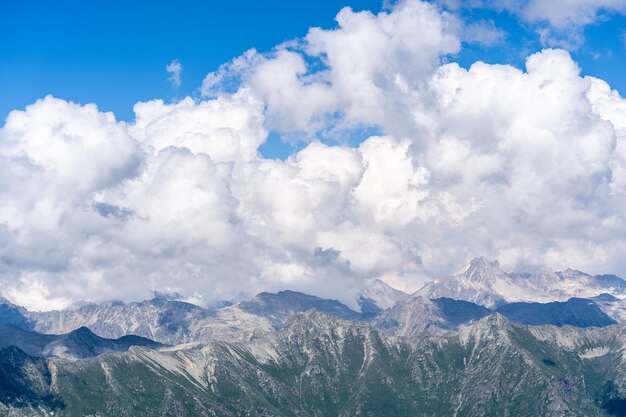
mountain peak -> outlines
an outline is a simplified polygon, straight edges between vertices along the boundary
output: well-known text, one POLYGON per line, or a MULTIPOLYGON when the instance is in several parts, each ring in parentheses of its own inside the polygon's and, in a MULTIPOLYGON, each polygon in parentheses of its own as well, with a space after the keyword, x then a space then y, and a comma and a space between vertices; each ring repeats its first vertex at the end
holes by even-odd
POLYGON ((474 324, 470 327, 475 331, 481 333, 487 332, 489 333, 494 332, 499 332, 509 328, 512 326, 512 322, 506 316, 499 312, 495 312, 479 320, 474 324))
POLYGON ((78 334, 85 334, 90 335, 94 333, 87 327, 85 326, 81 326, 79 327, 71 332, 71 333, 78 334))
POLYGON ((369 313, 374 315, 384 309, 390 308, 400 301, 408 297, 408 294, 399 290, 394 288, 380 279, 373 279, 368 281, 362 286, 357 299, 363 313, 369 313))
POLYGON ((469 280, 482 282, 493 278, 496 276, 504 274, 498 261, 490 261, 483 257, 477 257, 472 260, 465 270, 464 274, 469 280))
POLYGON ((494 308, 506 302, 504 295, 499 291, 503 285, 508 286, 510 278, 500 267, 499 261, 490 261, 483 257, 477 257, 472 260, 463 272, 434 281, 427 284, 415 293, 432 299, 445 297, 460 300, 466 300, 490 308, 494 308))
POLYGON ((67 336, 68 337, 72 339, 82 340, 83 341, 100 339, 101 338, 94 333, 88 328, 84 326, 82 326, 70 332, 67 336))
POLYGON ((591 297, 592 300, 597 301, 614 303, 615 302, 620 301, 620 299, 610 294, 606 293, 602 293, 594 297, 591 297))
POLYGON ((498 260, 490 261, 484 256, 479 256, 481 257, 477 257, 473 258, 467 267, 465 271, 473 270, 493 268, 501 269, 498 260))
POLYGON ((303 312, 313 308, 325 313, 331 314, 346 319, 355 319, 359 317, 358 313, 350 309, 339 301, 331 299, 325 299, 315 296, 299 292, 288 290, 284 290, 277 293, 271 293, 265 292, 258 294, 253 300, 241 302, 238 305, 243 311, 269 319, 273 324, 275 328, 280 328, 287 318, 297 312, 303 312))

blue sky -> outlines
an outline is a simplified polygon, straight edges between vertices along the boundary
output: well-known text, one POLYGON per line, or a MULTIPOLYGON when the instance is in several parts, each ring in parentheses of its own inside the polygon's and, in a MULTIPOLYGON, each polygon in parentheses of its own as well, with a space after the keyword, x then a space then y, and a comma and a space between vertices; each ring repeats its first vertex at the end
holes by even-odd
MULTIPOLYGON (((157 0, 151 2, 123 1, 92 2, 62 0, 58 1, 3 2, 0 14, 0 118, 4 119, 10 110, 19 109, 48 94, 81 103, 94 102, 103 110, 113 111, 119 120, 133 120, 132 105, 138 101, 159 98, 170 100, 196 94, 203 77, 223 63, 252 47, 263 52, 284 41, 305 35, 309 27, 318 26, 329 28, 335 27, 334 16, 344 6, 350 6, 356 10, 380 11, 382 2, 375 0, 328 0, 308 2, 304 8, 301 3, 283 0, 267 1, 232 0, 228 1, 185 1, 175 5, 168 1, 157 0), (175 90, 168 81, 165 66, 173 59, 178 59, 184 67, 181 87, 175 90)), ((585 73, 604 79, 621 92, 626 91, 626 80, 621 76, 626 64, 626 52, 623 40, 626 16, 610 15, 584 28, 585 42, 571 51, 585 73)), ((507 34, 505 40, 492 47, 467 45, 458 56, 451 58, 466 66, 477 60, 521 66, 529 52, 540 50, 542 46, 534 28, 508 13, 485 10, 463 11, 462 16, 469 21, 488 19, 507 34)))
MULTIPOLYGON (((565 47, 579 64, 584 75, 591 75, 605 80, 610 83, 612 87, 623 93, 626 89, 626 81, 623 76, 626 65, 626 44, 624 37, 626 26, 626 16, 611 14, 593 24, 583 28, 583 43, 574 47, 565 47)), ((523 22, 508 13, 500 13, 493 11, 477 10, 464 15, 467 20, 491 19, 495 22, 496 26, 504 31, 506 37, 503 42, 491 47, 486 47, 478 45, 466 45, 456 59, 466 67, 473 62, 479 60, 494 64, 509 64, 522 67, 527 56, 545 47, 541 42, 535 28, 523 22)))
MULTIPOLYGON (((82 103, 96 102, 101 109, 113 111, 119 119, 128 120, 133 118, 132 107, 137 101, 158 98, 170 99, 194 93, 207 73, 253 46, 263 52, 282 42, 305 34, 310 26, 332 26, 334 16, 345 3, 337 0, 313 2, 302 8, 297 2, 280 0, 276 1, 184 1, 175 5, 170 1, 122 1, 92 2, 61 0, 57 1, 4 2, 0 7, 0 90, 2 97, 0 104, 0 116, 2 120, 10 110, 19 109, 48 94, 82 103), (179 91, 173 91, 164 68, 173 59, 179 59, 184 68, 183 82, 179 91)), ((351 3, 355 9, 380 9, 379 1, 357 0, 351 3)))

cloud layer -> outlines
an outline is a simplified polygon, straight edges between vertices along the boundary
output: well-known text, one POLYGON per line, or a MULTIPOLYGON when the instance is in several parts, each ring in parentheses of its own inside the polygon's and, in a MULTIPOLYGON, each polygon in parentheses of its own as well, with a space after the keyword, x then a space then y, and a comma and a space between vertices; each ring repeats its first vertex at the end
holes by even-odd
POLYGON ((466 31, 457 19, 427 3, 407 0, 378 15, 344 9, 338 13, 336 30, 311 29, 304 39, 284 44, 265 54, 250 51, 207 76, 202 87, 205 100, 186 99, 170 105, 158 100, 136 104, 134 123, 117 122, 112 114, 99 112, 95 105, 80 106, 50 96, 10 115, 0 133, 0 274, 5 296, 33 308, 58 308, 78 299, 141 299, 154 289, 176 291, 200 303, 266 290, 295 289, 352 302, 362 280, 378 276, 407 289, 415 289, 436 275, 452 272, 476 254, 498 259, 509 268, 540 264, 553 268, 575 267, 593 272, 626 272, 626 214, 626 102, 602 80, 582 76, 567 52, 551 48, 528 56, 525 70, 477 62, 467 70, 452 62, 466 31), (284 161, 263 158, 258 150, 272 129, 287 138, 311 141, 301 151, 284 161), (341 144, 365 131, 377 131, 353 147, 341 144))

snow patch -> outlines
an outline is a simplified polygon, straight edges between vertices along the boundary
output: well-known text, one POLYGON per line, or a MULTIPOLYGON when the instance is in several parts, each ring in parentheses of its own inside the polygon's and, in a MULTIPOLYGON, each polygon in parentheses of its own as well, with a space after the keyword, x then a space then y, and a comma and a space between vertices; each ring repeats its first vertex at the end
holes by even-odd
POLYGON ((598 347, 590 349, 589 349, 578 355, 582 359, 590 359, 600 357, 608 354, 609 352, 609 348, 605 347, 598 347))

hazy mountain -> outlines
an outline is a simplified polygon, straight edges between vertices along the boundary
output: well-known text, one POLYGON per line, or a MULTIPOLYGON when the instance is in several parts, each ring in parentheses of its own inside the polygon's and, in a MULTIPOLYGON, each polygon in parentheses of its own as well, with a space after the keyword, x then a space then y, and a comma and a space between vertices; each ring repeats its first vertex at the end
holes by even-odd
MULTIPOLYGON (((250 339, 279 328, 289 316, 312 308, 346 319, 358 319, 361 315, 335 300, 330 300, 292 291, 282 291, 276 294, 262 293, 251 300, 220 308, 206 308, 173 299, 173 297, 160 295, 151 300, 127 303, 117 302, 94 303, 76 306, 65 310, 44 312, 30 312, 7 302, 7 311, 5 323, 14 324, 28 330, 32 329, 40 333, 51 334, 62 334, 71 332, 81 327, 87 327, 101 337, 116 338, 132 334, 170 345, 218 340, 238 341, 250 339)), ((4 322, 0 315, 0 323, 4 322)))
POLYGON ((399 336, 412 337, 422 333, 435 334, 441 334, 445 332, 456 330, 462 325, 473 322, 493 313, 490 309, 473 303, 445 298, 432 300, 419 296, 414 296, 398 303, 391 308, 380 313, 372 322, 375 326, 399 336))
POLYGON ((246 312, 260 316, 268 319, 275 328, 280 328, 283 323, 291 316, 296 313, 306 311, 314 308, 319 311, 330 314, 343 319, 354 320, 360 318, 360 314, 348 308, 348 307, 336 300, 324 299, 315 296, 293 291, 281 291, 277 293, 270 293, 264 292, 259 294, 250 301, 243 301, 238 304, 238 308, 246 312))
POLYGON ((570 269, 564 271, 554 272, 517 273, 511 274, 503 272, 497 261, 491 262, 482 257, 473 259, 462 273, 439 279, 427 284, 415 294, 431 299, 446 297, 454 299, 470 301, 491 308, 496 308, 504 304, 515 302, 538 302, 565 301, 573 297, 584 298, 589 298, 605 293, 620 297, 626 296, 626 282, 619 277, 606 275, 594 276, 570 269))
POLYGON ((626 299, 620 299, 609 294, 601 294, 597 296, 592 298, 591 298, 598 306, 602 311, 614 320, 620 323, 626 322, 626 299))
MULTIPOLYGON (((66 334, 84 326, 100 336, 114 339, 133 333, 165 344, 202 343, 215 340, 236 341, 252 340, 280 328, 291 315, 313 308, 349 320, 372 320, 375 326, 400 336, 412 336, 423 333, 438 334, 454 331, 495 311, 471 302, 443 297, 431 300, 419 295, 409 296, 390 287, 381 281, 372 281, 362 292, 376 298, 379 304, 393 306, 384 310, 373 304, 376 310, 359 314, 339 302, 292 291, 282 291, 275 294, 263 292, 251 300, 221 308, 206 308, 162 296, 147 301, 130 303, 114 302, 80 305, 66 310, 46 312, 29 312, 5 301, 7 322, 45 334, 66 334)), ((515 321, 528 324, 574 325, 579 327, 602 326, 623 321, 626 315, 626 302, 606 294, 593 300, 570 300, 566 302, 538 303, 514 303, 501 306, 496 310, 515 321)))
POLYGON ((42 334, 25 330, 10 324, 0 324, 0 348, 16 346, 29 355, 40 357, 60 357, 76 359, 96 356, 104 353, 126 351, 132 346, 144 346, 152 348, 157 348, 162 346, 161 344, 139 336, 129 335, 116 339, 108 339, 99 337, 84 326, 67 334, 57 335, 42 334))
POLYGON ((420 296, 413 296, 380 313, 372 322, 376 326, 398 336, 412 337, 421 334, 441 334, 456 330, 491 314, 499 313, 511 320, 519 323, 533 325, 554 325, 558 326, 569 325, 577 327, 605 327, 618 322, 605 314, 595 300, 573 298, 564 302, 538 303, 514 303, 503 305, 494 310, 467 301, 444 298, 429 300, 420 296))
POLYGON ((16 305, 4 298, 0 296, 0 323, 12 324, 20 327, 24 329, 32 329, 34 326, 34 322, 30 319, 28 315, 28 311, 24 308, 16 305))
POLYGON ((407 298, 408 294, 392 287, 379 279, 373 279, 366 282, 361 289, 358 295, 357 300, 361 308, 361 312, 367 317, 372 317, 384 310, 392 307, 399 302, 407 298))
POLYGON ((258 315, 248 313, 234 306, 217 309, 207 309, 185 302, 161 298, 155 299, 125 304, 120 302, 112 303, 90 304, 75 309, 37 313, 29 313, 29 318, 35 322, 34 329, 42 333, 57 334, 70 332, 81 327, 87 327, 102 337, 115 338, 130 334, 134 334, 167 344, 176 344, 207 341, 217 339, 229 340, 233 339, 242 340, 248 339, 260 332, 272 330, 270 321, 258 315))
POLYGON ((572 298, 565 302, 537 303, 527 303, 521 302, 504 305, 496 310, 511 320, 525 324, 535 325, 550 324, 559 326, 568 325, 579 327, 602 327, 617 323, 617 322, 603 312, 595 301, 588 299, 572 298))
POLYGON ((57 416, 239 416, 244 415, 285 417, 306 416, 564 416, 597 416, 622 415, 626 397, 626 361, 622 353, 626 345, 626 333, 623 326, 616 325, 601 329, 546 326, 531 327, 511 322, 499 314, 491 315, 458 332, 439 337, 399 338, 386 336, 366 324, 345 321, 313 311, 293 316, 279 332, 248 343, 215 342, 200 348, 155 350, 133 347, 127 352, 74 361, 50 359, 48 364, 26 364, 36 371, 25 371, 19 365, 28 361, 24 358, 12 371, 23 371, 19 393, 32 385, 32 399, 20 406, 1 404, 0 411, 10 409, 16 415, 48 415, 52 411, 57 416), (54 401, 45 400, 46 387, 54 401))
POLYGON ((523 291, 516 289, 517 285, 515 281, 501 270, 497 261, 491 263, 484 258, 475 258, 467 267, 463 273, 451 276, 440 280, 436 280, 427 284, 414 294, 430 299, 448 298, 468 301, 491 308, 507 303, 507 299, 504 293, 510 294, 513 287, 517 293, 523 291))

